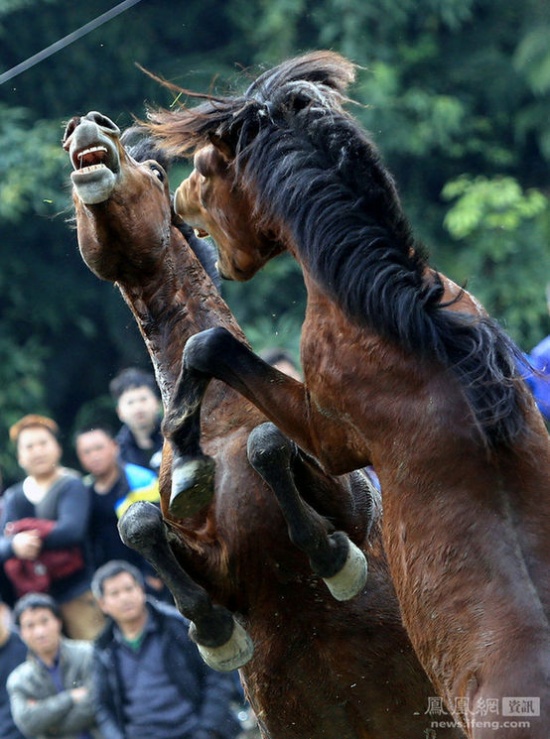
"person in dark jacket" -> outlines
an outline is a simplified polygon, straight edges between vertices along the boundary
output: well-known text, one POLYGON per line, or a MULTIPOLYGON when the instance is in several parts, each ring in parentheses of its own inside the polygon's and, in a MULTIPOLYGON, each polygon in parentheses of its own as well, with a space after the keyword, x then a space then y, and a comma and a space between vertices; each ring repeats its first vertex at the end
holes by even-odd
POLYGON ((103 618, 90 590, 92 571, 86 538, 91 496, 84 486, 80 474, 61 465, 62 449, 58 439, 59 429, 54 420, 44 416, 32 414, 25 416, 10 428, 10 439, 16 445, 18 462, 26 474, 25 479, 6 490, 0 523, 0 563, 4 565, 11 560, 24 564, 27 577, 25 582, 26 590, 48 592, 59 606, 68 636, 75 639, 93 639, 103 625, 103 618), (74 568, 62 574, 46 571, 46 564, 40 561, 43 554, 78 550, 74 568), (34 585, 28 581, 34 570, 38 582, 34 585), (18 530, 17 525, 27 525, 26 530, 18 530))
POLYGON ((27 658, 8 675, 7 686, 12 714, 16 724, 28 739, 102 739, 97 727, 91 689, 93 650, 91 642, 68 639, 62 635, 62 621, 58 606, 49 595, 42 593, 29 593, 16 602, 13 612, 15 622, 20 630, 21 637, 28 649, 27 658))
POLYGON ((228 673, 219 673, 206 666, 188 635, 188 624, 175 607, 147 599, 141 571, 125 561, 114 560, 97 569, 92 582, 92 590, 109 622, 94 643, 94 685, 98 724, 105 739, 234 739, 240 733, 240 727, 230 703, 243 698, 236 695, 235 675, 228 673))
POLYGON ((146 467, 158 474, 162 455, 163 439, 160 426, 162 409, 159 390, 153 375, 138 368, 129 367, 123 370, 110 382, 109 388, 116 405, 116 412, 123 425, 115 438, 120 448, 120 458, 124 462, 146 467))

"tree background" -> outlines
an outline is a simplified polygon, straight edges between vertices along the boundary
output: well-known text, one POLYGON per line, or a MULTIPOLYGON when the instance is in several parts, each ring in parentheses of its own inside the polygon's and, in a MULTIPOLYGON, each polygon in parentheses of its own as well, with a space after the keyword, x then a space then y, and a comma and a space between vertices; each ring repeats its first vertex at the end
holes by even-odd
MULTIPOLYGON (((146 103, 171 105, 173 95, 139 71, 135 63, 184 87, 200 90, 242 89, 248 74, 307 50, 332 47, 361 66, 352 95, 360 104, 352 110, 373 135, 396 180, 413 228, 432 254, 432 264, 473 291, 526 351, 550 331, 544 288, 550 280, 549 219, 550 106, 550 0, 300 0, 186 0, 143 0, 0 86, 0 467, 7 485, 20 475, 7 437, 8 426, 27 412, 45 412, 57 419, 65 435, 66 462, 75 464, 70 435, 83 419, 100 412, 116 422, 107 392, 109 380, 120 368, 133 364, 148 368, 150 363, 132 317, 113 286, 96 280, 79 257, 71 216, 68 160, 60 145, 64 123, 74 115, 98 109, 124 127, 144 113, 146 103)), ((280 257, 247 285, 226 284, 223 292, 256 349, 283 344, 297 356, 305 295, 298 269, 287 257, 280 257)), ((92 0, 83 5, 67 0, 0 0, 0 75, 118 6, 114 1, 92 0)))

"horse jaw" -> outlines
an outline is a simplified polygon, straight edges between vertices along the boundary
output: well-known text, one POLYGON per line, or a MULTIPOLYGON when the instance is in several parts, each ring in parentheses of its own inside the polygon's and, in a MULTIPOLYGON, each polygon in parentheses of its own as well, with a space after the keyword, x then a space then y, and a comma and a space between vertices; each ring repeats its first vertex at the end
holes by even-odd
POLYGON ((103 165, 96 165, 85 169, 73 172, 71 177, 75 191, 81 201, 86 205, 93 205, 101 203, 109 199, 117 181, 117 176, 109 169, 103 165))

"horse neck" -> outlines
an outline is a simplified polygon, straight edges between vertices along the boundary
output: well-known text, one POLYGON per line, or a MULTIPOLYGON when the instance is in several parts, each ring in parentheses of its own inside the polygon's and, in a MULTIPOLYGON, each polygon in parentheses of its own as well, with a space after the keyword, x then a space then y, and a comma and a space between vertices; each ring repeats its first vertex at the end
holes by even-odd
POLYGON ((223 326, 236 336, 243 340, 244 336, 225 302, 179 230, 172 225, 170 246, 157 263, 156 271, 148 271, 142 280, 129 283, 117 282, 118 286, 126 302, 133 313, 151 358, 166 408, 181 368, 182 353, 188 339, 198 332, 216 326, 223 326))

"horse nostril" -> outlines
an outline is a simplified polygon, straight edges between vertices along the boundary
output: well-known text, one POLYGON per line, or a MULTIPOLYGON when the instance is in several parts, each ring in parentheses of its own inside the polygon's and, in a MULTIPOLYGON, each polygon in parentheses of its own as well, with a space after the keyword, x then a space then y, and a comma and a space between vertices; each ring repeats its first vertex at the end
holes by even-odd
POLYGON ((79 124, 81 120, 80 116, 75 116, 70 119, 65 128, 65 129, 62 141, 63 145, 65 146, 68 140, 73 133, 75 129, 79 124))
POLYGON ((91 121, 95 123, 102 128, 104 128, 117 133, 120 133, 120 130, 116 124, 110 119, 106 116, 96 111, 90 111, 84 118, 91 121))

